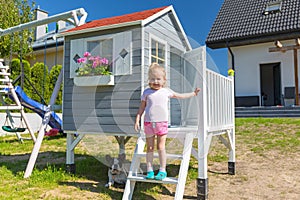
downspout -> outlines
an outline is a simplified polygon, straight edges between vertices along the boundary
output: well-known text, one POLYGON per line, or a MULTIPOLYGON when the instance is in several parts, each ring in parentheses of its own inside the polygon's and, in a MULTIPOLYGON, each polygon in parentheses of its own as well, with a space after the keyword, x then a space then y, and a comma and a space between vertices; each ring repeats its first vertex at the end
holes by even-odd
MULTIPOLYGON (((226 41, 226 46, 231 56, 231 69, 235 71, 235 64, 234 55, 229 45, 228 41, 226 41)), ((235 78, 235 74, 233 77, 234 81, 234 100, 236 96, 235 78)))
POLYGON ((228 41, 226 41, 226 47, 227 47, 229 52, 230 52, 231 57, 231 61, 232 65, 231 63, 232 66, 231 67, 234 71, 235 69, 234 55, 228 43, 228 41))

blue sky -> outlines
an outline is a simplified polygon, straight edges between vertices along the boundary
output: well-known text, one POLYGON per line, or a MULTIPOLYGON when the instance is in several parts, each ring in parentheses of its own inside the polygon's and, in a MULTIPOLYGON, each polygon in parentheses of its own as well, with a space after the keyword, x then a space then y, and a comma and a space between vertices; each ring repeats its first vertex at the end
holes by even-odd
MULTIPOLYGON (((92 0, 36 0, 36 5, 40 5, 40 8, 48 12, 49 16, 60 13, 83 7, 88 13, 87 21, 90 21, 98 19, 131 13, 169 5, 173 5, 174 8, 187 36, 198 44, 205 45, 205 40, 212 25, 224 0, 108 0, 110 1, 92 0)), ((222 73, 226 72, 228 67, 227 57, 227 53, 226 49, 216 50, 212 50, 208 48, 207 50, 211 57, 222 73)))

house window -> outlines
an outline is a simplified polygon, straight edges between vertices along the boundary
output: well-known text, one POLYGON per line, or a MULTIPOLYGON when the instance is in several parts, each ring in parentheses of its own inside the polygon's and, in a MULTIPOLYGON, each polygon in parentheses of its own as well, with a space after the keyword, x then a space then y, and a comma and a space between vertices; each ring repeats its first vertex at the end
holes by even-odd
POLYGON ((97 56, 99 55, 100 57, 108 59, 110 63, 109 64, 112 68, 113 60, 113 39, 107 39, 103 40, 99 40, 91 41, 87 41, 87 51, 91 53, 93 56, 97 56))
POLYGON ((264 14, 267 15, 272 13, 279 12, 281 11, 282 1, 280 0, 278 1, 274 1, 267 3, 264 14))
POLYGON ((158 63, 163 66, 165 65, 165 55, 166 45, 154 39, 151 39, 151 60, 152 64, 154 62, 158 63))

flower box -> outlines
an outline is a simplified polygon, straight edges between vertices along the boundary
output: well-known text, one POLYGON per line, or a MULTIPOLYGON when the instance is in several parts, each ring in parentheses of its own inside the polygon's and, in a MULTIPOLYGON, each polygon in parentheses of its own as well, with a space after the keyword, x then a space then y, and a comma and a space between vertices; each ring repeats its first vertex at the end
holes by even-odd
POLYGON ((112 75, 98 75, 96 76, 78 76, 74 77, 74 84, 77 86, 105 86, 114 85, 114 76, 112 75))

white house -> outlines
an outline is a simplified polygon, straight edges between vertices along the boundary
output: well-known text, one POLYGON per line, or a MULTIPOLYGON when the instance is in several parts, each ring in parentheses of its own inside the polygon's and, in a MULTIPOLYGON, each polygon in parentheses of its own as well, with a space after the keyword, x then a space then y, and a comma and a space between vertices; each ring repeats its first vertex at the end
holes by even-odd
POLYGON ((213 49, 222 48, 228 48, 228 60, 229 64, 235 71, 235 88, 236 106, 270 106, 298 104, 298 95, 299 91, 298 82, 299 71, 298 68, 299 63, 298 59, 299 55, 300 22, 299 18, 300 12, 300 0, 261 0, 251 1, 225 0, 206 39, 207 46, 213 49), (288 98, 292 98, 292 102, 287 102, 288 98))

